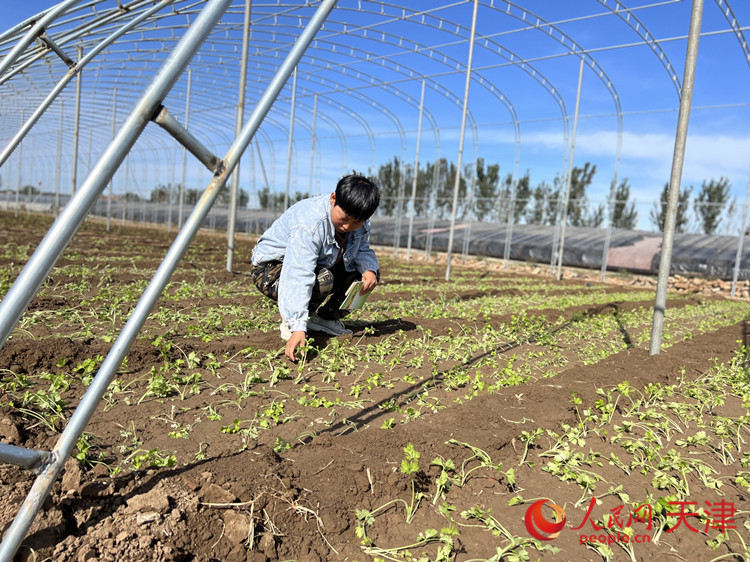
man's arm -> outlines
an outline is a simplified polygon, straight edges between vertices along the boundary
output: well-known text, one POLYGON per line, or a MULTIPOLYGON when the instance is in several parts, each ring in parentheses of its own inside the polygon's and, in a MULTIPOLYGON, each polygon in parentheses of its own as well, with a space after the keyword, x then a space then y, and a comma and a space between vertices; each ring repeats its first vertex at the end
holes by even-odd
POLYGON ((283 322, 286 322, 292 334, 286 344, 285 353, 290 360, 297 362, 296 349, 305 342, 309 304, 315 279, 315 271, 319 249, 315 234, 301 227, 295 227, 290 234, 280 276, 279 285, 278 303, 283 322))

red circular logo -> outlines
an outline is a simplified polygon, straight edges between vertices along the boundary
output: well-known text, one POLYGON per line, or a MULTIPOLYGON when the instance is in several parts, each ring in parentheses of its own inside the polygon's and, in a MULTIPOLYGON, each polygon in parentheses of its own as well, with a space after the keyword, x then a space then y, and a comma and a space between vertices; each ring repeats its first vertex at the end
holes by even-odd
POLYGON ((535 501, 528 509, 525 515, 525 525, 530 534, 535 538, 546 541, 556 538, 564 527, 566 522, 566 517, 563 508, 546 499, 535 501), (548 503, 548 507, 554 509, 556 522, 548 521, 542 512, 542 506, 548 503))

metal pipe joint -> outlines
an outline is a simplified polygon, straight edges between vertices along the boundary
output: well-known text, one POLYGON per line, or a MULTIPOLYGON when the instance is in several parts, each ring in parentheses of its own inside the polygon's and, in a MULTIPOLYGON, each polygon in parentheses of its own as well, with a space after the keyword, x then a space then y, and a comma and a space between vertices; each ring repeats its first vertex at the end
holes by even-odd
POLYGON ((222 160, 210 151, 193 135, 184 127, 180 124, 174 116, 163 105, 159 105, 153 115, 150 119, 156 123, 164 129, 193 155, 209 170, 215 174, 219 173, 219 170, 224 167, 222 160))

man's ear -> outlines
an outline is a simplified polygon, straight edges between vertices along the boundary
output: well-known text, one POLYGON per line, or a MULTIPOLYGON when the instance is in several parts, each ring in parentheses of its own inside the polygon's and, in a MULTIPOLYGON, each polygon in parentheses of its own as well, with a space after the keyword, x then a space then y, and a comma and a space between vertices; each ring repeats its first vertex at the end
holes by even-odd
POLYGON ((330 201, 331 207, 334 207, 335 205, 335 192, 332 192, 330 196, 330 201))

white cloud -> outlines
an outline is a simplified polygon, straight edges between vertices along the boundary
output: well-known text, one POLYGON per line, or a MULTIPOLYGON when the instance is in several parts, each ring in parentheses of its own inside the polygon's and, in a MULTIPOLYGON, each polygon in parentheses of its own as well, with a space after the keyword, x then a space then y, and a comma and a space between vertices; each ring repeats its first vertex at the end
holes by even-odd
MULTIPOLYGON (((744 196, 750 164, 750 136, 715 135, 697 133, 688 135, 682 174, 682 184, 698 186, 706 179, 728 177, 732 185, 732 191, 735 196, 744 196)), ((670 178, 674 148, 674 136, 662 133, 640 133, 626 130, 622 140, 622 160, 620 168, 620 178, 628 177, 635 188, 643 194, 659 190, 670 178)), ((579 133, 576 138, 575 163, 590 161, 598 165, 600 180, 609 175, 614 167, 617 137, 616 132, 602 131, 579 133)), ((562 150, 562 135, 558 133, 537 132, 522 136, 522 154, 523 166, 535 170, 534 160, 539 158, 540 150, 557 151, 562 150)), ((605 181, 600 189, 607 190, 605 181)))

